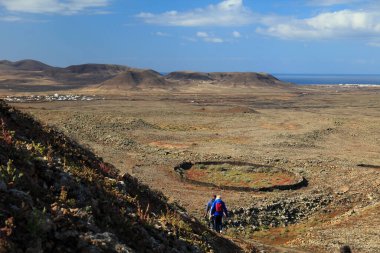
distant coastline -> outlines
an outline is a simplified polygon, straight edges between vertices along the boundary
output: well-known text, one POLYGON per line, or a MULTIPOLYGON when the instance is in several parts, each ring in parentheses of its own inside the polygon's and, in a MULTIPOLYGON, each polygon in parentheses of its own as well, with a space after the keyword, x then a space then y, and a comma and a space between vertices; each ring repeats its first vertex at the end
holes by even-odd
POLYGON ((361 86, 376 86, 380 85, 380 74, 364 75, 366 74, 273 74, 274 76, 282 81, 289 82, 299 85, 340 85, 361 86))

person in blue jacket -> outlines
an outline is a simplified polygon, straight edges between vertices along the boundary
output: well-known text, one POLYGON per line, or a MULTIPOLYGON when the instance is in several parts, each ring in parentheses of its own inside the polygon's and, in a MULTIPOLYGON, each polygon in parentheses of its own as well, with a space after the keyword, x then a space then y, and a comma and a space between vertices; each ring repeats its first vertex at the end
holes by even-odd
POLYGON ((224 214, 227 218, 228 216, 228 212, 225 204, 222 200, 220 195, 218 195, 215 200, 211 208, 211 216, 214 217, 214 230, 220 233, 222 230, 222 220, 224 214))
POLYGON ((205 212, 204 216, 207 221, 208 219, 208 226, 211 228, 215 227, 214 226, 214 217, 210 215, 211 208, 216 198, 216 195, 212 195, 212 199, 207 203, 205 212))

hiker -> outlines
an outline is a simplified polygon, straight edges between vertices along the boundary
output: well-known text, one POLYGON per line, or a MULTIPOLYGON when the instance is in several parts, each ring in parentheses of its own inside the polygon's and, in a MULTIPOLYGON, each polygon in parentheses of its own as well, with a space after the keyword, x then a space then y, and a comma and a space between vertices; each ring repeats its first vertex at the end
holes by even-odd
POLYGON ((216 195, 213 195, 211 200, 207 203, 205 212, 204 216, 207 221, 208 219, 208 226, 211 228, 215 227, 214 226, 214 218, 215 217, 211 216, 211 208, 216 198, 216 195))
POLYGON ((228 216, 228 212, 224 202, 222 200, 220 195, 218 195, 215 200, 211 208, 211 216, 214 217, 214 230, 220 233, 222 230, 222 220, 224 214, 227 218, 228 216))

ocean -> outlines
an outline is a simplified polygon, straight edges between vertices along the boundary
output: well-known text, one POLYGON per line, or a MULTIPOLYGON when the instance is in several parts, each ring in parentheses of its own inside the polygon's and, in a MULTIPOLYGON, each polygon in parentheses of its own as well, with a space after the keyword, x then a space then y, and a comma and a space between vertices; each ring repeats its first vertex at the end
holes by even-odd
POLYGON ((272 74, 277 78, 283 81, 297 84, 302 85, 314 85, 318 84, 339 85, 380 85, 380 75, 365 75, 351 74, 349 75, 339 74, 284 74, 272 74))

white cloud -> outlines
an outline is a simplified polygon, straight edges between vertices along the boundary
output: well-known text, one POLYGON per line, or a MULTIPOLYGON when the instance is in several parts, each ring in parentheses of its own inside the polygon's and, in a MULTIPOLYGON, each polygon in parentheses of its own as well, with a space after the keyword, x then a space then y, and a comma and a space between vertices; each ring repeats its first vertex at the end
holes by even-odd
POLYGON ((13 16, 1 16, 0 19, 0 21, 9 22, 19 22, 23 20, 21 17, 13 16))
POLYGON ((222 43, 225 41, 221 38, 219 38, 209 34, 210 33, 204 32, 197 32, 196 35, 197 37, 202 39, 203 41, 211 43, 222 43))
POLYGON ((376 41, 377 42, 373 41, 375 42, 369 42, 367 45, 374 47, 380 47, 380 42, 376 41))
POLYGON ((238 38, 242 37, 241 36, 240 32, 236 31, 233 31, 232 33, 233 37, 238 38))
POLYGON ((210 38, 205 38, 204 40, 205 42, 216 43, 222 43, 225 41, 221 38, 212 37, 210 38))
MULTIPOLYGON (((358 3, 362 8, 366 7, 368 9, 343 9, 333 12, 322 12, 318 14, 304 18, 298 18, 293 16, 265 15, 252 12, 249 8, 245 6, 243 0, 220 0, 218 4, 209 5, 204 7, 186 11, 178 11, 174 10, 162 13, 141 13, 136 16, 148 24, 168 26, 193 27, 208 27, 225 26, 236 27, 246 25, 251 25, 258 33, 283 39, 299 40, 353 38, 363 40, 367 42, 374 41, 376 37, 380 36, 380 15, 379 6, 375 5, 366 5, 374 1, 372 0, 306 0, 307 5, 324 6, 326 7, 331 6, 358 3)), ((226 40, 205 32, 198 32, 193 39, 208 42, 219 43, 226 42, 226 40)), ((242 36, 238 30, 232 30, 231 34, 232 38, 239 38, 242 36)))
POLYGON ((110 0, 69 0, 65 1, 61 0, 0 0, 0 5, 4 7, 6 10, 14 12, 36 13, 55 14, 74 14, 85 10, 91 8, 103 7, 108 5, 110 0))
POLYGON ((155 35, 162 37, 169 37, 170 35, 170 34, 158 31, 158 32, 155 33, 155 35))
POLYGON ((208 26, 239 26, 253 23, 254 19, 255 19, 253 13, 249 9, 245 7, 242 0, 225 0, 216 5, 210 5, 204 8, 200 8, 186 12, 171 11, 159 14, 147 13, 141 13, 136 16, 145 22, 151 24, 173 26, 195 27, 208 26))
POLYGON ((311 5, 318 6, 327 6, 340 5, 349 4, 357 2, 364 2, 367 0, 310 0, 309 4, 311 5))
POLYGON ((362 11, 342 10, 335 12, 326 12, 310 18, 304 19, 292 19, 285 21, 284 17, 278 18, 275 17, 263 19, 263 22, 266 26, 266 28, 258 28, 257 32, 268 35, 285 39, 318 39, 331 38, 354 37, 371 37, 380 35, 380 12, 374 11, 362 11))
POLYGON ((196 36, 197 34, 197 38, 198 37, 204 38, 209 37, 208 33, 204 32, 197 32, 196 36))
POLYGON ((96 10, 92 12, 92 14, 99 15, 109 15, 114 13, 115 12, 104 10, 96 10))

